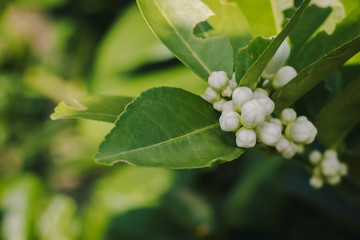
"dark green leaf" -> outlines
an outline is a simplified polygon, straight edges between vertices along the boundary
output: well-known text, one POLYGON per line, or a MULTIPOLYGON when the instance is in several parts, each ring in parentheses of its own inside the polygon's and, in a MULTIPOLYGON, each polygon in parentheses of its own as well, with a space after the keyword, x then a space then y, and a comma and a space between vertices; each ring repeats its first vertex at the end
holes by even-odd
POLYGON ((360 78, 349 83, 330 103, 329 103, 324 107, 316 117, 315 124, 318 130, 318 138, 326 147, 331 147, 341 142, 347 135, 356 125, 360 123, 360 78))
POLYGON ((252 40, 247 47, 238 50, 238 52, 236 56, 235 68, 236 76, 237 79, 241 79, 249 69, 265 50, 271 42, 272 41, 261 36, 259 36, 252 40))
MULTIPOLYGON (((275 53, 290 31, 295 25, 305 8, 309 4, 310 0, 304 0, 291 19, 284 28, 266 49, 261 55, 254 63, 246 73, 240 81, 240 85, 249 87, 254 88, 258 79, 265 68, 267 64, 275 53)), ((237 76, 237 82, 239 79, 237 76)))
POLYGON ((230 77, 233 70, 233 59, 232 48, 228 36, 211 37, 203 39, 195 36, 193 31, 197 24, 206 20, 214 14, 201 0, 185 0, 181 1, 175 0, 137 0, 140 9, 145 19, 153 31, 160 39, 184 64, 188 66, 197 74, 206 80, 212 71, 225 71, 230 77))
POLYGON ((132 99, 128 97, 110 96, 86 96, 77 99, 73 102, 76 103, 72 106, 67 105, 65 102, 60 102, 56 108, 51 116, 51 120, 66 119, 86 119, 102 121, 107 122, 114 123, 125 107, 132 99))
POLYGON ((360 36, 352 41, 336 49, 324 57, 320 59, 303 70, 293 79, 287 84, 283 87, 276 91, 272 96, 272 98, 275 103, 275 112, 279 112, 283 109, 290 106, 306 93, 323 80, 332 72, 343 65, 344 63, 358 52, 360 51, 360 36))
POLYGON ((142 166, 173 168, 195 168, 208 166, 217 161, 230 161, 235 159, 240 156, 243 150, 236 147, 234 134, 224 132, 220 129, 218 120, 220 115, 213 110, 212 106, 198 96, 180 89, 164 87, 159 88, 154 88, 144 92, 130 104, 127 107, 125 112, 120 115, 115 127, 108 135, 100 147, 99 152, 95 157, 97 162, 108 165, 112 165, 118 162, 126 162, 133 165, 142 166))

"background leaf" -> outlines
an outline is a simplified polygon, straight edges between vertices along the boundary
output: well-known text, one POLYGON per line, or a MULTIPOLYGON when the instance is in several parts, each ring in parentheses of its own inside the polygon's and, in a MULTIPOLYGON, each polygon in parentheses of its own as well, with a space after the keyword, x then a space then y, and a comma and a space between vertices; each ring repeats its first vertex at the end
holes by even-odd
POLYGON ((198 96, 192 94, 180 89, 163 87, 151 89, 143 93, 131 103, 117 121, 115 127, 100 146, 99 153, 95 156, 96 162, 109 165, 122 161, 139 166, 163 167, 168 168, 195 168, 208 166, 217 161, 230 161, 235 159, 240 156, 243 150, 236 147, 234 134, 225 132, 220 129, 218 120, 219 114, 205 101, 198 96))
POLYGON ((78 99, 74 101, 76 105, 72 106, 67 105, 65 102, 60 102, 56 108, 51 116, 51 120, 66 119, 87 119, 107 122, 114 123, 125 107, 132 99, 128 97, 110 96, 86 96, 78 99))
POLYGON ((249 69, 254 63, 261 55, 269 45, 272 41, 261 36, 254 38, 251 42, 250 42, 248 46, 238 50, 236 57, 235 67, 236 77, 237 79, 241 79, 249 69))
MULTIPOLYGON (((277 36, 261 55, 254 63, 246 73, 242 79, 241 79, 239 84, 243 86, 247 86, 253 89, 258 79, 265 68, 267 64, 275 53, 281 44, 285 39, 291 30, 295 25, 305 8, 309 4, 310 0, 304 0, 291 19, 284 28, 277 36)), ((237 80, 240 79, 236 76, 237 80)))
POLYGON ((336 49, 324 57, 314 63, 303 70, 293 79, 287 84, 283 87, 276 91, 272 96, 272 98, 275 103, 275 112, 279 113, 283 109, 290 106, 300 98, 307 92, 328 76, 332 72, 343 65, 344 63, 358 52, 360 51, 360 36, 352 41, 336 49))
POLYGON ((193 30, 197 24, 206 20, 213 14, 209 7, 199 0, 185 0, 181 1, 171 0, 137 0, 139 7, 145 19, 153 31, 160 39, 182 62, 193 70, 197 74, 206 80, 212 71, 224 70, 230 76, 232 75, 233 65, 233 57, 231 45, 227 36, 212 37, 203 39, 195 36, 193 30))
POLYGON ((356 125, 360 123, 360 111, 357 110, 360 109, 360 78, 351 82, 329 103, 323 108, 317 116, 315 120, 315 125, 318 130, 318 138, 326 147, 331 147, 341 142, 347 135, 356 125))

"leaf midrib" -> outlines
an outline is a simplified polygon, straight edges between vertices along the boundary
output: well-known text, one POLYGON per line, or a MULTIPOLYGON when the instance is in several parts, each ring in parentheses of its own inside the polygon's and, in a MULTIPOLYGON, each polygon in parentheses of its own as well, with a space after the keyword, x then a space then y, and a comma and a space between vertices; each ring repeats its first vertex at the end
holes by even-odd
POLYGON ((196 53, 191 47, 185 40, 179 32, 171 22, 167 15, 166 14, 161 8, 157 2, 156 0, 154 2, 154 3, 160 12, 171 27, 174 31, 176 34, 188 49, 190 52, 200 64, 210 75, 211 73, 211 71, 199 57, 196 53))
POLYGON ((119 157, 126 154, 144 150, 150 148, 168 144, 175 141, 183 139, 196 134, 200 132, 202 132, 212 128, 218 127, 220 123, 216 123, 196 130, 177 137, 168 139, 168 140, 157 143, 142 147, 114 154, 103 157, 97 158, 97 162, 98 161, 119 157))

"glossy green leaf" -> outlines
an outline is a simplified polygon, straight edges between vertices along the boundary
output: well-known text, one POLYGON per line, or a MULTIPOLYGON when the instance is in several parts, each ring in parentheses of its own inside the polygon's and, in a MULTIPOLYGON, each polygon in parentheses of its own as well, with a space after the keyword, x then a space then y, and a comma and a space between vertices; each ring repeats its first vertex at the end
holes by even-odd
POLYGON ((225 132, 220 129, 218 120, 220 115, 213 109, 211 105, 198 96, 176 88, 161 87, 159 88, 154 88, 144 92, 130 104, 127 106, 126 110, 119 118, 114 129, 109 133, 99 149, 99 153, 95 157, 96 161, 101 164, 112 165, 118 162, 125 162, 133 165, 140 166, 162 167, 169 168, 196 168, 209 166, 218 161, 230 161, 235 159, 240 156, 243 150, 236 147, 234 134, 225 132))
POLYGON ((236 77, 237 79, 241 79, 249 69, 265 50, 271 42, 272 41, 261 36, 259 36, 252 40, 247 47, 238 50, 236 57, 235 67, 236 77))
POLYGON ((360 36, 352 41, 336 49, 324 57, 320 59, 303 70, 293 79, 287 84, 283 87, 276 91, 272 96, 272 98, 275 103, 275 112, 279 112, 283 109, 290 106, 294 103, 306 93, 323 80, 332 72, 343 65, 344 63, 358 52, 360 51, 360 36))
POLYGON ((203 0, 204 4, 205 2, 216 15, 211 17, 208 20, 209 24, 213 27, 213 31, 210 32, 211 35, 220 35, 225 34, 229 37, 233 50, 234 59, 239 48, 246 46, 252 38, 250 27, 248 22, 246 18, 236 3, 229 2, 220 0, 203 0))
POLYGON ((298 51, 293 53, 289 60, 288 59, 288 64, 294 67, 298 71, 303 69, 328 53, 342 45, 352 40, 360 35, 360 7, 351 12, 344 20, 339 23, 333 33, 329 35, 324 31, 320 32, 313 38, 309 41, 298 51))
POLYGON ((317 116, 315 120, 315 124, 318 130, 318 138, 326 147, 331 147, 341 142, 354 127, 360 123, 360 78, 351 82, 330 102, 323 108, 317 116))
POLYGON ((60 102, 56 108, 51 116, 51 120, 66 119, 85 119, 101 121, 107 122, 114 123, 125 107, 132 99, 128 97, 110 96, 86 96, 75 100, 74 101, 75 104, 72 106, 68 105, 64 102, 60 102))
POLYGON ((197 74, 206 80, 212 71, 225 71, 230 77, 233 69, 233 58, 232 49, 228 36, 223 36, 211 37, 203 39, 195 36, 193 31, 197 24, 206 20, 214 14, 201 0, 185 0, 181 1, 173 0, 137 0, 140 9, 145 19, 153 31, 160 39, 182 62, 193 70, 197 74))
MULTIPOLYGON (((284 28, 271 43, 261 55, 254 63, 246 73, 242 79, 241 79, 239 84, 243 86, 247 86, 251 88, 254 88, 258 79, 265 68, 267 64, 275 53, 281 44, 285 39, 291 30, 295 25, 305 8, 309 4, 310 0, 304 0, 291 19, 284 28)), ((240 79, 237 75, 237 81, 240 79)))

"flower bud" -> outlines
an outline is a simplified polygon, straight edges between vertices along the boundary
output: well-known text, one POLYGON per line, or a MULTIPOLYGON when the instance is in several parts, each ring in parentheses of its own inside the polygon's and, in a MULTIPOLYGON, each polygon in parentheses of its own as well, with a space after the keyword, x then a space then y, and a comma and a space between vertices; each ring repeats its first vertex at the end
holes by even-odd
POLYGON ((232 98, 233 105, 235 110, 239 112, 240 112, 243 105, 247 102, 251 100, 253 96, 253 93, 250 88, 246 87, 238 87, 233 91, 232 98))
POLYGON ((253 128, 257 126, 265 121, 266 114, 267 112, 265 108, 258 100, 254 99, 247 102, 242 106, 241 113, 242 124, 247 127, 249 128, 253 128))
POLYGON ((309 161, 314 165, 315 165, 321 161, 322 157, 321 153, 319 151, 315 150, 311 152, 310 151, 309 157, 309 161))
POLYGON ((289 159, 293 157, 296 153, 296 145, 288 140, 286 137, 281 137, 279 141, 277 142, 275 148, 276 146, 277 151, 282 154, 285 158, 289 159))
POLYGON ((225 102, 225 99, 221 98, 221 99, 213 103, 213 108, 218 111, 221 112, 224 104, 225 104, 226 100, 225 102))
POLYGON ((323 178, 322 180, 321 176, 315 176, 317 175, 313 176, 312 176, 309 181, 310 186, 311 186, 316 189, 318 189, 322 187, 324 182, 323 183, 323 178))
POLYGON ((231 97, 233 90, 230 86, 228 86, 223 90, 221 92, 221 96, 226 97, 231 97))
POLYGON ((243 127, 236 132, 236 143, 238 147, 243 148, 250 148, 255 146, 256 142, 256 134, 254 130, 243 127))
POLYGON ((276 89, 277 89, 285 85, 291 80, 295 77, 296 77, 297 73, 295 69, 293 67, 289 66, 284 66, 279 70, 272 81, 272 86, 276 89))
POLYGON ((272 79, 274 76, 279 70, 285 64, 287 60, 290 55, 290 47, 287 41, 285 39, 284 41, 279 47, 274 55, 267 65, 265 69, 262 74, 262 77, 272 79))
POLYGON ((335 150, 331 149, 327 149, 324 153, 324 158, 326 159, 333 158, 337 159, 338 158, 337 153, 335 150))
POLYGON ((272 123, 279 127, 280 131, 282 131, 283 127, 281 121, 279 119, 270 117, 268 120, 269 123, 272 123))
POLYGON ((224 89, 225 89, 228 84, 229 79, 228 78, 227 74, 223 71, 214 71, 216 72, 212 72, 209 77, 208 80, 209 85, 215 90, 220 91, 224 89))
POLYGON ((341 181, 341 177, 338 175, 333 175, 335 176, 327 177, 326 179, 327 183, 329 183, 331 185, 336 185, 340 183, 341 181))
POLYGON ((229 80, 228 86, 232 89, 234 90, 237 86, 238 85, 235 78, 235 73, 233 73, 232 78, 233 79, 229 80))
POLYGON ((269 97, 266 96, 258 99, 257 100, 261 105, 263 105, 266 110, 266 116, 268 116, 273 112, 275 108, 275 104, 274 103, 269 97))
POLYGON ((240 116, 237 112, 233 111, 226 111, 222 113, 219 119, 220 124, 220 128, 224 131, 230 132, 232 131, 236 131, 240 126, 240 116))
POLYGON ((226 101, 223 106, 222 109, 223 112, 228 111, 234 111, 233 108, 233 106, 232 101, 226 101))
POLYGON ((301 143, 309 144, 314 141, 315 138, 317 133, 317 129, 315 127, 310 121, 306 120, 300 120, 299 122, 298 118, 295 122, 290 123, 287 127, 285 131, 286 136, 290 139, 296 142, 301 143))
POLYGON ((281 113, 281 122, 285 125, 289 124, 291 122, 295 121, 297 116, 297 115, 294 109, 290 108, 288 108, 284 109, 281 113))
POLYGON ((253 99, 258 99, 266 97, 268 97, 268 95, 267 91, 261 88, 256 88, 254 92, 253 93, 253 99))
POLYGON ((269 146, 275 146, 277 142, 278 142, 282 135, 280 130, 275 124, 269 123, 262 123, 257 129, 259 140, 265 144, 269 146))
POLYGON ((348 167, 346 163, 340 163, 339 170, 339 174, 342 176, 346 176, 348 173, 348 167))
POLYGON ((330 176, 338 175, 336 174, 338 173, 340 166, 339 161, 335 158, 327 158, 329 159, 324 159, 321 163, 321 169, 324 175, 329 177, 330 176))
POLYGON ((220 94, 212 88, 210 87, 208 87, 203 95, 201 95, 202 98, 210 103, 212 103, 216 101, 220 100, 220 94))

